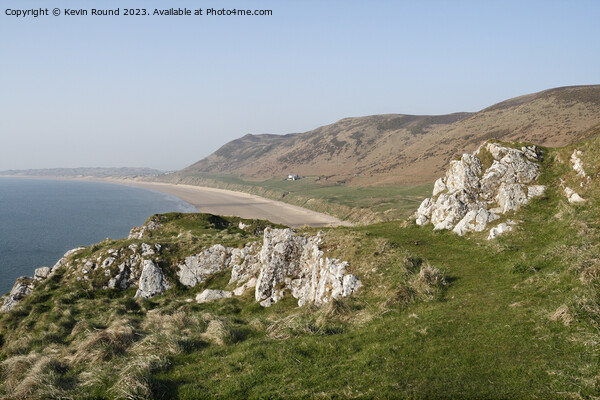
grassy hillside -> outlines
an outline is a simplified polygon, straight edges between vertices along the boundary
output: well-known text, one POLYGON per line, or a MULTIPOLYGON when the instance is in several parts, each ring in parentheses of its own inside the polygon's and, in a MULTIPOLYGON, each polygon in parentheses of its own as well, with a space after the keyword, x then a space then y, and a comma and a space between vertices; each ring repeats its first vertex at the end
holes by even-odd
MULTIPOLYGON (((599 197, 600 137, 561 149, 546 149, 539 182, 548 186, 547 192, 510 216, 519 222, 514 231, 487 242, 484 232, 460 237, 448 231, 434 231, 405 220, 360 227, 327 229, 322 246, 327 255, 350 261, 349 270, 365 284, 354 295, 318 309, 307 307, 297 308, 292 298, 263 310, 249 294, 202 305, 185 301, 205 287, 225 288, 228 276, 218 276, 199 287, 188 289, 178 287, 150 300, 132 299, 131 288, 125 291, 97 289, 59 274, 40 287, 12 311, 0 316, 2 382, 0 387, 6 398, 215 398, 515 398, 592 398, 599 395, 600 296, 599 197), (583 186, 568 160, 574 149, 585 150, 581 157, 591 182, 583 186), (567 203, 560 179, 588 201, 577 205, 567 203)), ((165 226, 144 241, 165 243, 165 260, 175 260, 215 242, 237 245, 257 239, 253 233, 236 228, 238 220, 198 216, 169 215, 165 226)), ((86 257, 131 244, 132 240, 103 242, 86 250, 86 257)))
POLYGON ((335 123, 304 133, 281 136, 273 135, 248 135, 226 144, 218 151, 181 171, 182 177, 203 173, 235 175, 245 180, 263 181, 267 179, 281 179, 290 174, 318 176, 321 184, 340 184, 360 187, 378 185, 416 185, 431 182, 441 174, 450 160, 465 152, 471 152, 484 141, 492 138, 510 141, 526 141, 552 147, 564 146, 585 135, 586 131, 600 124, 600 85, 557 88, 508 100, 475 113, 461 113, 439 116, 421 116, 393 114, 343 119, 335 123))

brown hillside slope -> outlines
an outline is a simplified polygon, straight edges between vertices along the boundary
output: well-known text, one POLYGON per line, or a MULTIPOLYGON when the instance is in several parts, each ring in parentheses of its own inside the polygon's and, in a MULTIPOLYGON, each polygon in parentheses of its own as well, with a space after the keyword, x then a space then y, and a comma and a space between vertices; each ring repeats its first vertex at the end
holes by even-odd
POLYGON ((284 135, 248 135, 228 143, 208 157, 179 172, 182 176, 200 173, 233 174, 249 179, 263 180, 291 173, 303 175, 320 175, 325 182, 337 182, 355 185, 416 184, 433 181, 444 171, 449 161, 461 153, 473 151, 483 141, 493 138, 509 141, 526 141, 552 147, 565 145, 581 137, 590 129, 600 124, 600 85, 556 88, 507 100, 476 113, 461 113, 439 116, 421 116, 392 114, 343 119, 335 123, 305 133, 284 135))

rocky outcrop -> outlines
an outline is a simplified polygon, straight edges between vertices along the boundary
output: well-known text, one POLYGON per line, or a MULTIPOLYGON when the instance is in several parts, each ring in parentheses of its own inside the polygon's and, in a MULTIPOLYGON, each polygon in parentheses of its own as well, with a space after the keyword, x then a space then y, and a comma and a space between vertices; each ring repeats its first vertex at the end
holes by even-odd
POLYGON ((77 247, 66 252, 61 259, 58 260, 52 268, 52 272, 53 271, 67 263, 71 256, 80 250, 84 250, 84 247, 77 247))
POLYGON ((1 310, 9 310, 30 292, 37 283, 46 279, 60 268, 64 269, 62 279, 88 282, 91 288, 124 290, 133 287, 137 288, 135 297, 149 298, 162 294, 172 286, 163 268, 173 268, 179 282, 184 286, 193 287, 204 282, 210 277, 224 271, 230 271, 229 286, 235 287, 234 291, 206 290, 198 296, 197 301, 202 302, 243 295, 247 291, 254 289, 255 298, 265 307, 272 305, 288 294, 296 298, 300 306, 310 303, 320 305, 333 299, 350 295, 361 286, 360 280, 353 275, 345 273, 349 263, 332 258, 327 258, 319 247, 321 236, 311 237, 300 236, 290 229, 267 229, 263 232, 263 242, 248 243, 242 248, 234 248, 216 244, 196 254, 188 256, 182 262, 169 266, 161 256, 164 249, 168 254, 169 248, 157 243, 133 243, 127 246, 97 251, 86 257, 76 258, 71 257, 77 249, 68 252, 52 269, 45 267, 36 269, 34 278, 21 278, 5 300, 1 310))
POLYGON ((231 250, 219 244, 213 246, 199 254, 186 257, 183 264, 178 265, 179 270, 177 273, 179 280, 184 286, 192 287, 205 281, 208 277, 225 269, 230 265, 231 250))
POLYGON ((318 246, 321 241, 321 236, 306 238, 302 236, 297 236, 291 229, 265 229, 263 245, 260 254, 261 269, 257 279, 255 291, 255 298, 261 305, 266 307, 272 305, 288 293, 297 299, 299 306, 309 303, 320 305, 334 299, 351 295, 361 286, 361 282, 353 275, 345 273, 348 263, 337 259, 324 257, 323 253, 318 246))
POLYGON ((84 249, 82 246, 68 251, 56 262, 52 268, 48 267, 41 267, 34 270, 34 277, 21 277, 17 279, 10 293, 5 296, 3 303, 0 307, 0 312, 5 312, 10 310, 13 308, 30 293, 36 286, 50 277, 59 268, 67 263, 72 255, 78 251, 84 249))
POLYGON ((227 248, 220 245, 213 246, 201 253, 186 258, 184 263, 179 265, 177 274, 181 283, 189 287, 194 286, 206 280, 209 276, 227 269, 231 269, 231 278, 228 284, 238 284, 233 294, 237 296, 243 294, 247 289, 255 288, 255 298, 262 306, 267 307, 275 303, 288 294, 298 299, 299 306, 309 303, 320 305, 333 299, 350 295, 361 286, 360 280, 352 274, 346 274, 347 262, 325 257, 319 247, 321 236, 311 237, 298 236, 290 229, 272 229, 268 228, 264 230, 262 247, 255 243, 250 243, 242 249, 227 248))
POLYGON ((500 218, 500 214, 514 211, 534 198, 543 194, 546 186, 533 184, 540 174, 538 162, 542 159, 542 151, 535 146, 523 147, 519 150, 503 146, 496 143, 487 143, 472 154, 464 154, 461 159, 452 161, 446 175, 435 182, 432 197, 423 200, 415 215, 417 225, 433 224, 435 230, 450 229, 461 236, 468 232, 479 232, 485 230, 490 223, 500 218), (482 159, 492 163, 486 169, 482 159))
POLYGON ((588 176, 587 175, 584 169, 583 162, 580 157, 584 154, 582 151, 575 149, 570 158, 570 161, 577 175, 582 179, 581 186, 587 183, 592 179, 588 176))
POLYGON ((128 236, 128 239, 142 239, 148 237, 148 233, 155 230, 160 229, 161 225, 159 221, 155 216, 152 219, 140 227, 136 227, 132 228, 128 236))
POLYGON ((48 278, 50 276, 51 270, 49 267, 41 267, 34 270, 34 279, 41 280, 48 278))
POLYGON ((0 312, 5 312, 9 311, 15 307, 21 300, 31 293, 35 286, 34 282, 32 278, 22 277, 18 278, 9 294, 5 298, 3 303, 0 307, 0 312))
POLYGON ((143 260, 142 264, 143 267, 139 281, 138 288, 134 297, 150 298, 163 293, 170 288, 170 285, 165 278, 161 269, 151 260, 143 260))

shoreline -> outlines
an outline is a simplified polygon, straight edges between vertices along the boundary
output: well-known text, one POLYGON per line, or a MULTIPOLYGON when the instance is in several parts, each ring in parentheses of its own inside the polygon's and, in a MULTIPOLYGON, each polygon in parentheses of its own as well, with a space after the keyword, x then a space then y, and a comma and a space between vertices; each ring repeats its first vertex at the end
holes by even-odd
POLYGON ((325 227, 352 226, 350 222, 340 220, 332 216, 275 200, 268 199, 247 193, 207 187, 190 185, 141 181, 123 178, 76 177, 24 176, 6 175, 0 175, 5 178, 14 178, 85 181, 109 183, 142 188, 172 195, 190 204, 200 212, 229 216, 236 216, 249 219, 264 219, 292 227, 308 226, 313 227, 325 227))

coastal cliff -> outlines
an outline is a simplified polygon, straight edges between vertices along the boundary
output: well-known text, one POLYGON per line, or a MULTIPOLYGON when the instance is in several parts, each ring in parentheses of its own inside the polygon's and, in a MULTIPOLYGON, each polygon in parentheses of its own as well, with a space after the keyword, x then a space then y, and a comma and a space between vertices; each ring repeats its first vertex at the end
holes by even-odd
POLYGON ((556 150, 523 143, 485 142, 477 152, 461 156, 436 183, 433 194, 413 219, 366 226, 293 230, 263 221, 202 214, 167 214, 154 216, 123 239, 108 239, 95 245, 70 251, 51 268, 39 267, 31 278, 19 278, 10 294, 3 298, 0 319, 0 397, 11 398, 144 399, 148 398, 257 397, 394 397, 400 390, 416 397, 436 397, 440 392, 452 397, 514 397, 515 393, 550 399, 558 392, 591 398, 597 391, 597 355, 593 349, 600 342, 598 296, 599 278, 598 218, 600 138, 556 150), (487 240, 504 223, 513 229, 487 240), (465 375, 471 388, 465 393, 465 375))
MULTIPOLYGON (((36 269, 33 278, 23 277, 18 279, 10 293, 6 296, 0 308, 4 312, 11 310, 41 282, 51 277, 61 269, 61 276, 67 281, 86 281, 100 289, 136 289, 134 297, 150 298, 164 293, 176 284, 166 277, 174 271, 180 284, 191 288, 224 271, 232 271, 229 283, 239 285, 233 291, 233 295, 242 295, 246 289, 255 288, 255 299, 264 307, 269 307, 289 293, 298 300, 299 306, 310 303, 318 306, 336 299, 350 295, 362 285, 355 275, 345 273, 348 263, 334 258, 325 257, 319 246, 322 233, 314 237, 297 236, 292 229, 273 229, 267 226, 264 230, 262 245, 257 242, 245 243, 242 248, 226 247, 218 243, 196 254, 186 254, 183 262, 171 264, 167 261, 171 254, 169 244, 156 242, 146 243, 145 239, 151 239, 161 228, 165 217, 155 216, 142 226, 133 228, 128 239, 141 241, 120 247, 116 246, 94 253, 94 257, 77 257, 78 253, 86 248, 78 248, 68 251, 52 268, 44 267, 36 269)), ((240 221, 237 229, 242 231, 251 227, 240 221)), ((232 292, 222 292, 222 296, 230 296, 232 292)))

